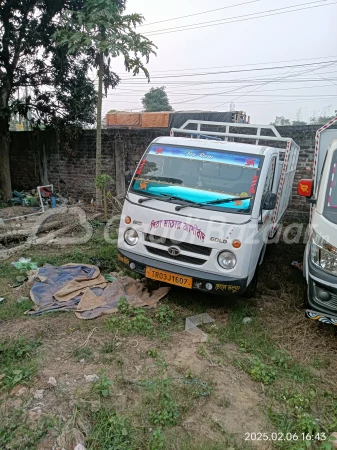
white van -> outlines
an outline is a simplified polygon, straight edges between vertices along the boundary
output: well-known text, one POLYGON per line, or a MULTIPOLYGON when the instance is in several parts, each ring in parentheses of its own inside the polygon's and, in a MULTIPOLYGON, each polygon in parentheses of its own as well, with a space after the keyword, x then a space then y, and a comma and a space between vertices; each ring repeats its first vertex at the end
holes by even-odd
POLYGON ((148 278, 183 287, 216 294, 243 295, 250 297, 255 294, 259 266, 262 262, 268 237, 274 235, 290 200, 299 151, 299 147, 289 138, 282 138, 273 126, 264 126, 188 120, 180 129, 171 129, 171 137, 161 137, 154 140, 144 154, 130 184, 125 200, 120 225, 118 243, 118 260, 128 268, 148 278))
POLYGON ((309 232, 309 239, 306 246, 303 263, 303 271, 307 284, 307 297, 309 308, 305 313, 308 318, 330 324, 337 325, 337 128, 329 128, 337 122, 337 117, 318 130, 316 134, 316 139, 313 175, 312 179, 302 180, 298 183, 298 191, 299 195, 307 197, 311 205, 309 232))

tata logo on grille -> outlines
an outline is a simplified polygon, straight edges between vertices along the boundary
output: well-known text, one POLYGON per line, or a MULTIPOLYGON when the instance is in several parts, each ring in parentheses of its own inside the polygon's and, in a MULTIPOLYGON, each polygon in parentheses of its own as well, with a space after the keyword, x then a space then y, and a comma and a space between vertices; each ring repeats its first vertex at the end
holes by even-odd
POLYGON ((168 248, 168 252, 171 256, 175 256, 175 257, 179 255, 181 252, 180 248, 176 246, 171 246, 173 247, 168 248))

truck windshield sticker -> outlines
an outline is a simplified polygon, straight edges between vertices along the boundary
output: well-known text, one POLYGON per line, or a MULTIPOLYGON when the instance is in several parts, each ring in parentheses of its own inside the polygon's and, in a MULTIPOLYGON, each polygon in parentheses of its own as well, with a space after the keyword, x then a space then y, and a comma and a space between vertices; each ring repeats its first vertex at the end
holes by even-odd
POLYGON ((139 185, 139 188, 142 190, 146 190, 147 188, 148 181, 141 181, 139 185))
POLYGON ((202 241, 204 241, 205 237, 205 233, 196 225, 192 225, 181 221, 173 220, 152 220, 150 224, 150 232, 152 229, 165 228, 174 228, 180 230, 187 231, 187 232, 192 234, 197 237, 202 241))
POLYGON ((153 145, 148 152, 151 155, 160 155, 166 157, 170 157, 211 161, 217 163, 227 164, 253 168, 258 168, 260 164, 260 157, 248 157, 245 155, 240 156, 236 153, 227 152, 212 150, 207 150, 178 147, 164 146, 157 146, 153 145))
POLYGON ((258 187, 263 156, 220 150, 162 145, 152 145, 138 166, 131 188, 132 192, 142 192, 158 198, 175 196, 183 200, 187 200, 197 203, 205 203, 225 199, 233 198, 233 201, 224 202, 220 201, 213 205, 206 205, 202 208, 230 211, 248 214, 251 210, 256 192, 258 187), (249 197, 253 198, 238 200, 238 197, 249 197))
POLYGON ((249 192, 251 194, 255 194, 256 192, 256 188, 259 177, 258 175, 254 175, 252 181, 249 192))

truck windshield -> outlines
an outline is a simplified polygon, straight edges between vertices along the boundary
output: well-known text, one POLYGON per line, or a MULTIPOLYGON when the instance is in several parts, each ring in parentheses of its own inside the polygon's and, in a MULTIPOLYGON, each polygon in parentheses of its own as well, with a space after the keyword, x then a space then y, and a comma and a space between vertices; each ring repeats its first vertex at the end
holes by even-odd
POLYGON ((330 222, 337 224, 337 151, 335 151, 333 155, 328 182, 325 202, 323 214, 330 222))
POLYGON ((242 153, 199 148, 171 146, 164 144, 160 145, 152 145, 144 156, 137 169, 131 188, 132 192, 146 196, 163 199, 163 195, 168 196, 176 196, 187 201, 199 203, 206 203, 217 199, 235 198, 230 202, 202 206, 203 208, 247 214, 251 212, 258 183, 263 159, 260 155, 254 155, 242 153), (242 196, 243 200, 237 199, 242 196))

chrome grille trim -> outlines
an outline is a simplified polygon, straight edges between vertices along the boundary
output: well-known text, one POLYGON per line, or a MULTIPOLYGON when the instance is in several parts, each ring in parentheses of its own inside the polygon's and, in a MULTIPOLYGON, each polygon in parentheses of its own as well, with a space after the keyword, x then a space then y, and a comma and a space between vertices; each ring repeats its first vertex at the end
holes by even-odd
POLYGON ((149 234, 145 234, 144 237, 145 241, 155 245, 165 246, 166 247, 175 246, 179 247, 182 251, 199 254, 199 255, 210 256, 212 248, 195 244, 190 244, 192 243, 174 241, 168 238, 163 237, 149 234))
POLYGON ((191 256, 183 253, 177 256, 173 256, 168 253, 166 249, 150 246, 145 245, 146 250, 150 253, 154 255, 160 256, 160 257, 178 262, 181 262, 195 265, 199 265, 199 266, 204 264, 208 261, 206 259, 196 258, 195 256, 191 256))

